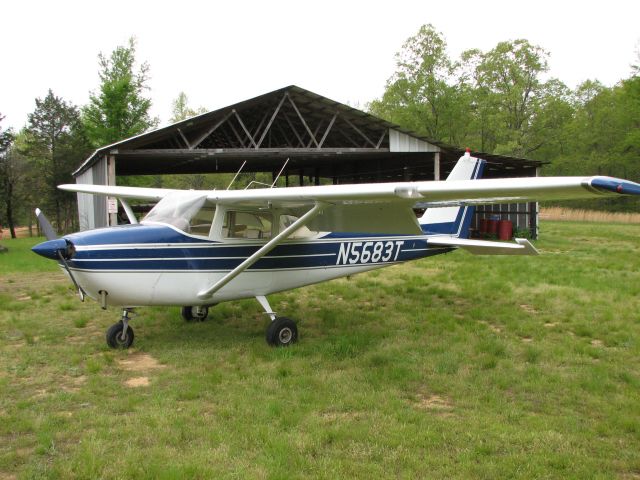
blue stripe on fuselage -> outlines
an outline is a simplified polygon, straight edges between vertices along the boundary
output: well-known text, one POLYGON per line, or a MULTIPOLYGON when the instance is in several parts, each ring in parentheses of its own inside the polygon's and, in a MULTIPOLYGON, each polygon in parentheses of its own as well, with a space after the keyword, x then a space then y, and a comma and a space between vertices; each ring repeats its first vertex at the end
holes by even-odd
MULTIPOLYGON (((142 225, 127 227, 116 227, 71 235, 67 236, 78 248, 70 263, 73 268, 88 270, 153 270, 160 271, 183 270, 231 270, 260 248, 264 243, 245 244, 207 241, 181 234, 170 227, 159 225, 142 225)), ((335 266, 355 266, 401 262, 446 252, 451 249, 441 247, 428 249, 426 238, 403 236, 365 236, 332 238, 328 235, 320 239, 287 242, 279 245, 252 266, 251 270, 262 270, 324 268, 335 266)))

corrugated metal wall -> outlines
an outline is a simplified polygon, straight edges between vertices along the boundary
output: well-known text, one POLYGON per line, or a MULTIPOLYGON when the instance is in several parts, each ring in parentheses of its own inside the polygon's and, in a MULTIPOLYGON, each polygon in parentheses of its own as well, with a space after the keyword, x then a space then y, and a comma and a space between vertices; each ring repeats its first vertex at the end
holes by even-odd
POLYGON ((439 152, 441 148, 393 129, 389 129, 390 152, 439 152))
MULTIPOLYGON (((105 227, 107 226, 107 208, 106 197, 88 194, 77 193, 80 228, 81 231, 105 227)), ((81 184, 107 185, 107 163, 106 158, 103 158, 86 171, 80 174, 76 178, 76 183, 81 184)))

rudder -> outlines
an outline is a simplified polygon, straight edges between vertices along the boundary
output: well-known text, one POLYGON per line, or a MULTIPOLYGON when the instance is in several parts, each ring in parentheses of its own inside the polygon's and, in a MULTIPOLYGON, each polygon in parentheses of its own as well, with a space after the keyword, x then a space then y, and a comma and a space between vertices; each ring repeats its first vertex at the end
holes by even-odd
MULTIPOLYGON (((468 206, 466 207, 434 207, 428 208, 419 221, 424 233, 428 235, 440 235, 451 236, 459 238, 468 238, 471 221, 475 212, 475 207, 468 206)), ((484 160, 470 156, 469 152, 466 152, 464 156, 460 158, 446 180, 447 181, 465 180, 481 178, 485 164, 484 160)))

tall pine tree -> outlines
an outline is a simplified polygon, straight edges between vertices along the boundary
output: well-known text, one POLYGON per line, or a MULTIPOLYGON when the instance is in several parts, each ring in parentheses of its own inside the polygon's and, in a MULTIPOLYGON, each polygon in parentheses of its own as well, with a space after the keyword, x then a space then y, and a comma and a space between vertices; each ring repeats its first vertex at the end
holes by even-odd
POLYGON ((54 210, 55 222, 59 230, 66 230, 74 227, 73 220, 76 216, 75 207, 75 197, 56 188, 60 184, 72 182, 71 173, 89 153, 91 149, 82 126, 78 109, 57 96, 50 90, 44 99, 35 99, 36 108, 28 117, 28 125, 24 131, 25 141, 24 154, 37 166, 46 187, 42 197, 48 207, 54 210))

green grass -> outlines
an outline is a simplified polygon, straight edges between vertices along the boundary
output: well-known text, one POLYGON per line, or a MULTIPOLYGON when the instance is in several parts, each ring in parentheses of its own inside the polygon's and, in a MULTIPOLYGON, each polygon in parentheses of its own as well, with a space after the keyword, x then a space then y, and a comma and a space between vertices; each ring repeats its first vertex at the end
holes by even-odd
POLYGON ((31 252, 31 248, 37 244, 47 240, 43 237, 35 237, 33 238, 3 239, 0 243, 4 247, 8 248, 8 252, 0 253, 0 275, 12 273, 43 272, 50 272, 58 270, 56 263, 48 260, 31 252))
POLYGON ((639 478, 640 467, 640 226, 543 222, 540 258, 477 257, 458 252, 270 297, 275 310, 299 320, 300 342, 289 349, 270 349, 264 341, 265 318, 255 301, 230 302, 213 308, 206 323, 183 324, 177 308, 143 308, 132 322, 136 335, 135 349, 127 353, 108 350, 103 333, 119 316, 118 310, 101 311, 96 303, 79 303, 55 265, 28 252, 30 241, 6 242, 10 253, 0 255, 0 478, 337 478, 639 478), (129 387, 131 381, 149 382, 147 386, 129 387), (135 361, 151 363, 136 369, 135 361))

